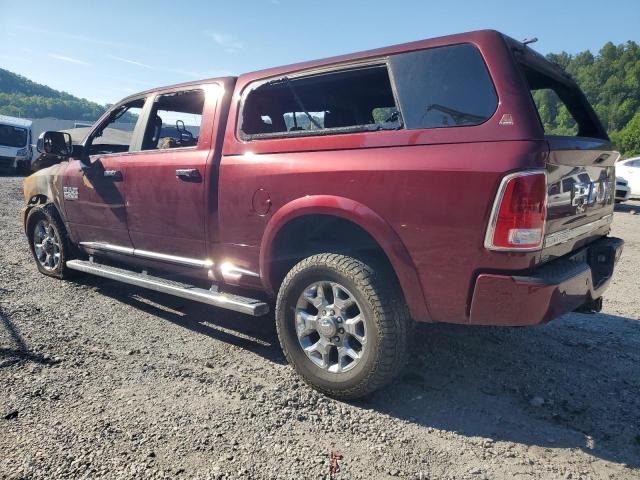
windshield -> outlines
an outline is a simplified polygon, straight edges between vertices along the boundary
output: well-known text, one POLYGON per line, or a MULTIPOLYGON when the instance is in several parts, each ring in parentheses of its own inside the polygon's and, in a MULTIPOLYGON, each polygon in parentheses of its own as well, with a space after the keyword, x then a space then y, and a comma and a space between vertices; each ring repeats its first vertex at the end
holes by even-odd
POLYGON ((27 131, 26 129, 9 125, 0 124, 0 145, 4 146, 15 147, 24 147, 27 142, 27 131))

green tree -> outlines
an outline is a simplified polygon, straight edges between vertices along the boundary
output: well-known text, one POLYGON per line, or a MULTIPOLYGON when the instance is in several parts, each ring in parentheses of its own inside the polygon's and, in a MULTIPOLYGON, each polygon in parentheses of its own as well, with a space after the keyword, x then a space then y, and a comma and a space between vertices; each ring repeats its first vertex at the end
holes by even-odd
POLYGON ((640 155, 640 112, 637 112, 621 131, 611 133, 612 139, 624 154, 627 157, 638 155, 640 155))

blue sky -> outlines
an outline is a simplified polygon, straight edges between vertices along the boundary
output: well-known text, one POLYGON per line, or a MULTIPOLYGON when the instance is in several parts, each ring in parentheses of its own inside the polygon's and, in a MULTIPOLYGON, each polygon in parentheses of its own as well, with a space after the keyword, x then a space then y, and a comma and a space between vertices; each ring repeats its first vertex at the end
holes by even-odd
POLYGON ((565 51, 575 53, 587 49, 596 51, 609 39, 617 44, 631 40, 640 41, 640 0, 620 0, 609 2, 587 0, 473 1, 352 1, 250 0, 230 2, 176 0, 76 1, 0 0, 0 67, 19 73, 33 80, 100 103, 112 103, 134 92, 158 86, 220 75, 233 75, 258 69, 464 31, 493 28, 519 39, 535 36, 540 40, 533 47, 543 53, 565 51))

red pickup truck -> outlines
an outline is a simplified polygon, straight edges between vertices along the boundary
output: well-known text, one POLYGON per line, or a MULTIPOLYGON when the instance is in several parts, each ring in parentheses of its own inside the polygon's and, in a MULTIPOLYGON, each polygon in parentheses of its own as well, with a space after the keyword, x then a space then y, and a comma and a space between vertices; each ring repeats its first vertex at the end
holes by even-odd
POLYGON ((572 310, 598 311, 624 242, 608 236, 613 215, 616 153, 594 111, 570 76, 525 45, 495 31, 476 31, 245 74, 160 88, 132 95, 109 109, 79 144, 72 144, 67 132, 45 132, 39 140, 39 150, 60 162, 25 179, 22 220, 38 270, 59 279, 80 271, 256 316, 267 314, 273 298, 279 339, 287 359, 310 385, 337 398, 359 397, 387 383, 404 363, 412 321, 511 326, 538 325, 572 310), (538 91, 557 96, 575 126, 573 137, 545 135, 532 94, 538 91), (118 127, 125 118, 133 128, 118 127))

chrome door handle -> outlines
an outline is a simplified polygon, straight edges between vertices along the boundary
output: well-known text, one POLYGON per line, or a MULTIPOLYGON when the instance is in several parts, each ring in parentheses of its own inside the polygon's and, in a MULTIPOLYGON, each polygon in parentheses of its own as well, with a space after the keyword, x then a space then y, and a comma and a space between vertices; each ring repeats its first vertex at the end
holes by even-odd
POLYGON ((122 180, 122 172, 118 170, 105 170, 103 173, 103 177, 111 179, 115 181, 120 180, 122 180))
POLYGON ((198 169, 196 168, 183 168, 179 169, 176 169, 175 173, 177 178, 194 181, 195 180, 199 180, 202 178, 198 169))

